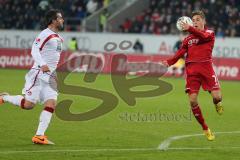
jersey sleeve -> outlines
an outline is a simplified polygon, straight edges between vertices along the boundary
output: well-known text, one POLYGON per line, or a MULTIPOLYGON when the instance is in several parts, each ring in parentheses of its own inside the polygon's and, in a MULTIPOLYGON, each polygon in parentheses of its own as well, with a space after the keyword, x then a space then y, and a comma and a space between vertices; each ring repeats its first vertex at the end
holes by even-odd
POLYGON ((185 41, 183 41, 181 46, 179 50, 177 50, 177 51, 173 57, 167 60, 168 65, 170 66, 174 64, 181 58, 182 58, 187 51, 187 45, 185 41))
POLYGON ((211 30, 206 30, 202 31, 198 30, 191 26, 190 26, 188 30, 189 32, 198 37, 202 40, 205 41, 210 41, 214 39, 215 37, 214 32, 211 30))
POLYGON ((40 34, 34 41, 33 46, 32 44, 31 54, 35 62, 40 66, 46 65, 46 63, 43 59, 40 53, 40 48, 44 40, 44 37, 40 34))

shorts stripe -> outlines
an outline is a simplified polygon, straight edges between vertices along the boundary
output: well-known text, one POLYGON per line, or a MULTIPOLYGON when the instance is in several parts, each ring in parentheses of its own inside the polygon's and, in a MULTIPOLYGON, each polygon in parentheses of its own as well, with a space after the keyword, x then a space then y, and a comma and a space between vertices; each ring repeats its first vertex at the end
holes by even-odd
POLYGON ((36 82, 38 76, 41 70, 39 70, 36 75, 34 79, 34 81, 30 88, 25 91, 28 91, 33 88, 36 82))

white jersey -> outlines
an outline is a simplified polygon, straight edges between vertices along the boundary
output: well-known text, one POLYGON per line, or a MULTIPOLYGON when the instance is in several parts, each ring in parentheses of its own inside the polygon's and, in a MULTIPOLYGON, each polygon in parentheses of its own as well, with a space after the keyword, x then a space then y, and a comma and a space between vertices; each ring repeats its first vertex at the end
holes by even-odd
POLYGON ((31 54, 32 54, 34 61, 33 69, 34 68, 38 68, 43 65, 47 65, 49 68, 51 72, 55 71, 60 58, 60 55, 62 51, 62 46, 63 40, 59 35, 48 28, 47 28, 41 32, 37 37, 34 42, 32 46, 31 54))
POLYGON ((62 43, 63 41, 61 37, 56 33, 47 28, 40 33, 35 40, 32 46, 31 54, 32 54, 34 60, 34 64, 31 70, 26 74, 25 79, 26 80, 25 85, 22 91, 23 94, 25 94, 25 99, 33 103, 40 102, 44 103, 45 102, 49 99, 53 99, 57 100, 57 94, 58 96, 56 85, 56 76, 51 73, 47 72, 48 73, 40 71, 40 66, 47 65, 52 73, 53 72, 56 70, 60 58, 60 54, 62 50, 62 43))

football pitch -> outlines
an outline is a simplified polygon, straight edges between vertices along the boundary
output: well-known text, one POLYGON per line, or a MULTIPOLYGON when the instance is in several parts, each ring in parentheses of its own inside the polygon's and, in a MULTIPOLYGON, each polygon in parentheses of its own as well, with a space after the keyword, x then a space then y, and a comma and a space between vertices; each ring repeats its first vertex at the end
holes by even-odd
MULTIPOLYGON (((223 95, 224 113, 221 117, 216 112, 211 97, 208 92, 200 92, 199 98, 199 102, 206 121, 212 131, 216 133, 216 139, 210 143, 203 135, 200 126, 190 112, 187 96, 184 92, 185 81, 180 78, 161 78, 173 86, 172 90, 166 94, 157 97, 145 98, 137 98, 137 102, 135 106, 129 106, 123 101, 115 90, 113 86, 109 75, 99 75, 94 83, 88 83, 83 81, 83 74, 75 73, 67 77, 66 83, 74 85, 83 86, 108 92, 117 97, 119 101, 117 106, 114 110, 94 119, 87 121, 65 121, 54 115, 46 134, 56 145, 36 145, 32 144, 31 139, 35 133, 38 123, 39 115, 42 109, 42 105, 38 105, 32 110, 23 110, 15 106, 5 104, 0 106, 0 160, 8 160, 12 159, 16 160, 45 160, 64 159, 71 160, 75 159, 90 160, 151 160, 162 159, 166 160, 219 159, 239 159, 240 153, 240 132, 239 123, 240 121, 239 82, 227 81, 221 81, 223 95)), ((0 92, 6 91, 12 94, 20 94, 24 83, 24 76, 28 70, 0 69, 0 92)), ((102 102, 96 99, 79 95, 69 95, 60 93, 58 101, 69 99, 74 100, 70 109, 73 114, 83 113, 92 110, 102 102)), ((152 89, 151 86, 136 87, 135 90, 145 90, 152 89)))

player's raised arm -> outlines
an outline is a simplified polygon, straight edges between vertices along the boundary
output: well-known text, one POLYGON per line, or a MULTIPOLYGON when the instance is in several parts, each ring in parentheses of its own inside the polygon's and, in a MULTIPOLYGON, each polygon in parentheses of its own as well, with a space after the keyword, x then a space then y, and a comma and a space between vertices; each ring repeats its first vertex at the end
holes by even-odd
POLYGON ((205 14, 201 11, 197 11, 192 13, 192 18, 193 26, 192 26, 187 23, 183 22, 181 24, 181 28, 182 26, 183 30, 187 31, 196 36, 200 38, 201 40, 206 41, 210 41, 214 39, 215 37, 214 32, 211 30, 205 30, 206 21, 205 16, 205 14))
POLYGON ((212 30, 208 30, 204 31, 193 28, 195 27, 190 26, 188 30, 188 32, 189 32, 195 35, 201 39, 207 41, 213 40, 215 36, 213 31, 212 30))
POLYGON ((192 24, 187 23, 183 21, 181 21, 181 29, 185 31, 187 31, 196 36, 203 41, 209 41, 214 40, 215 36, 213 31, 211 30, 206 30, 205 27, 206 23, 205 14, 201 11, 197 11, 192 13, 192 24))

